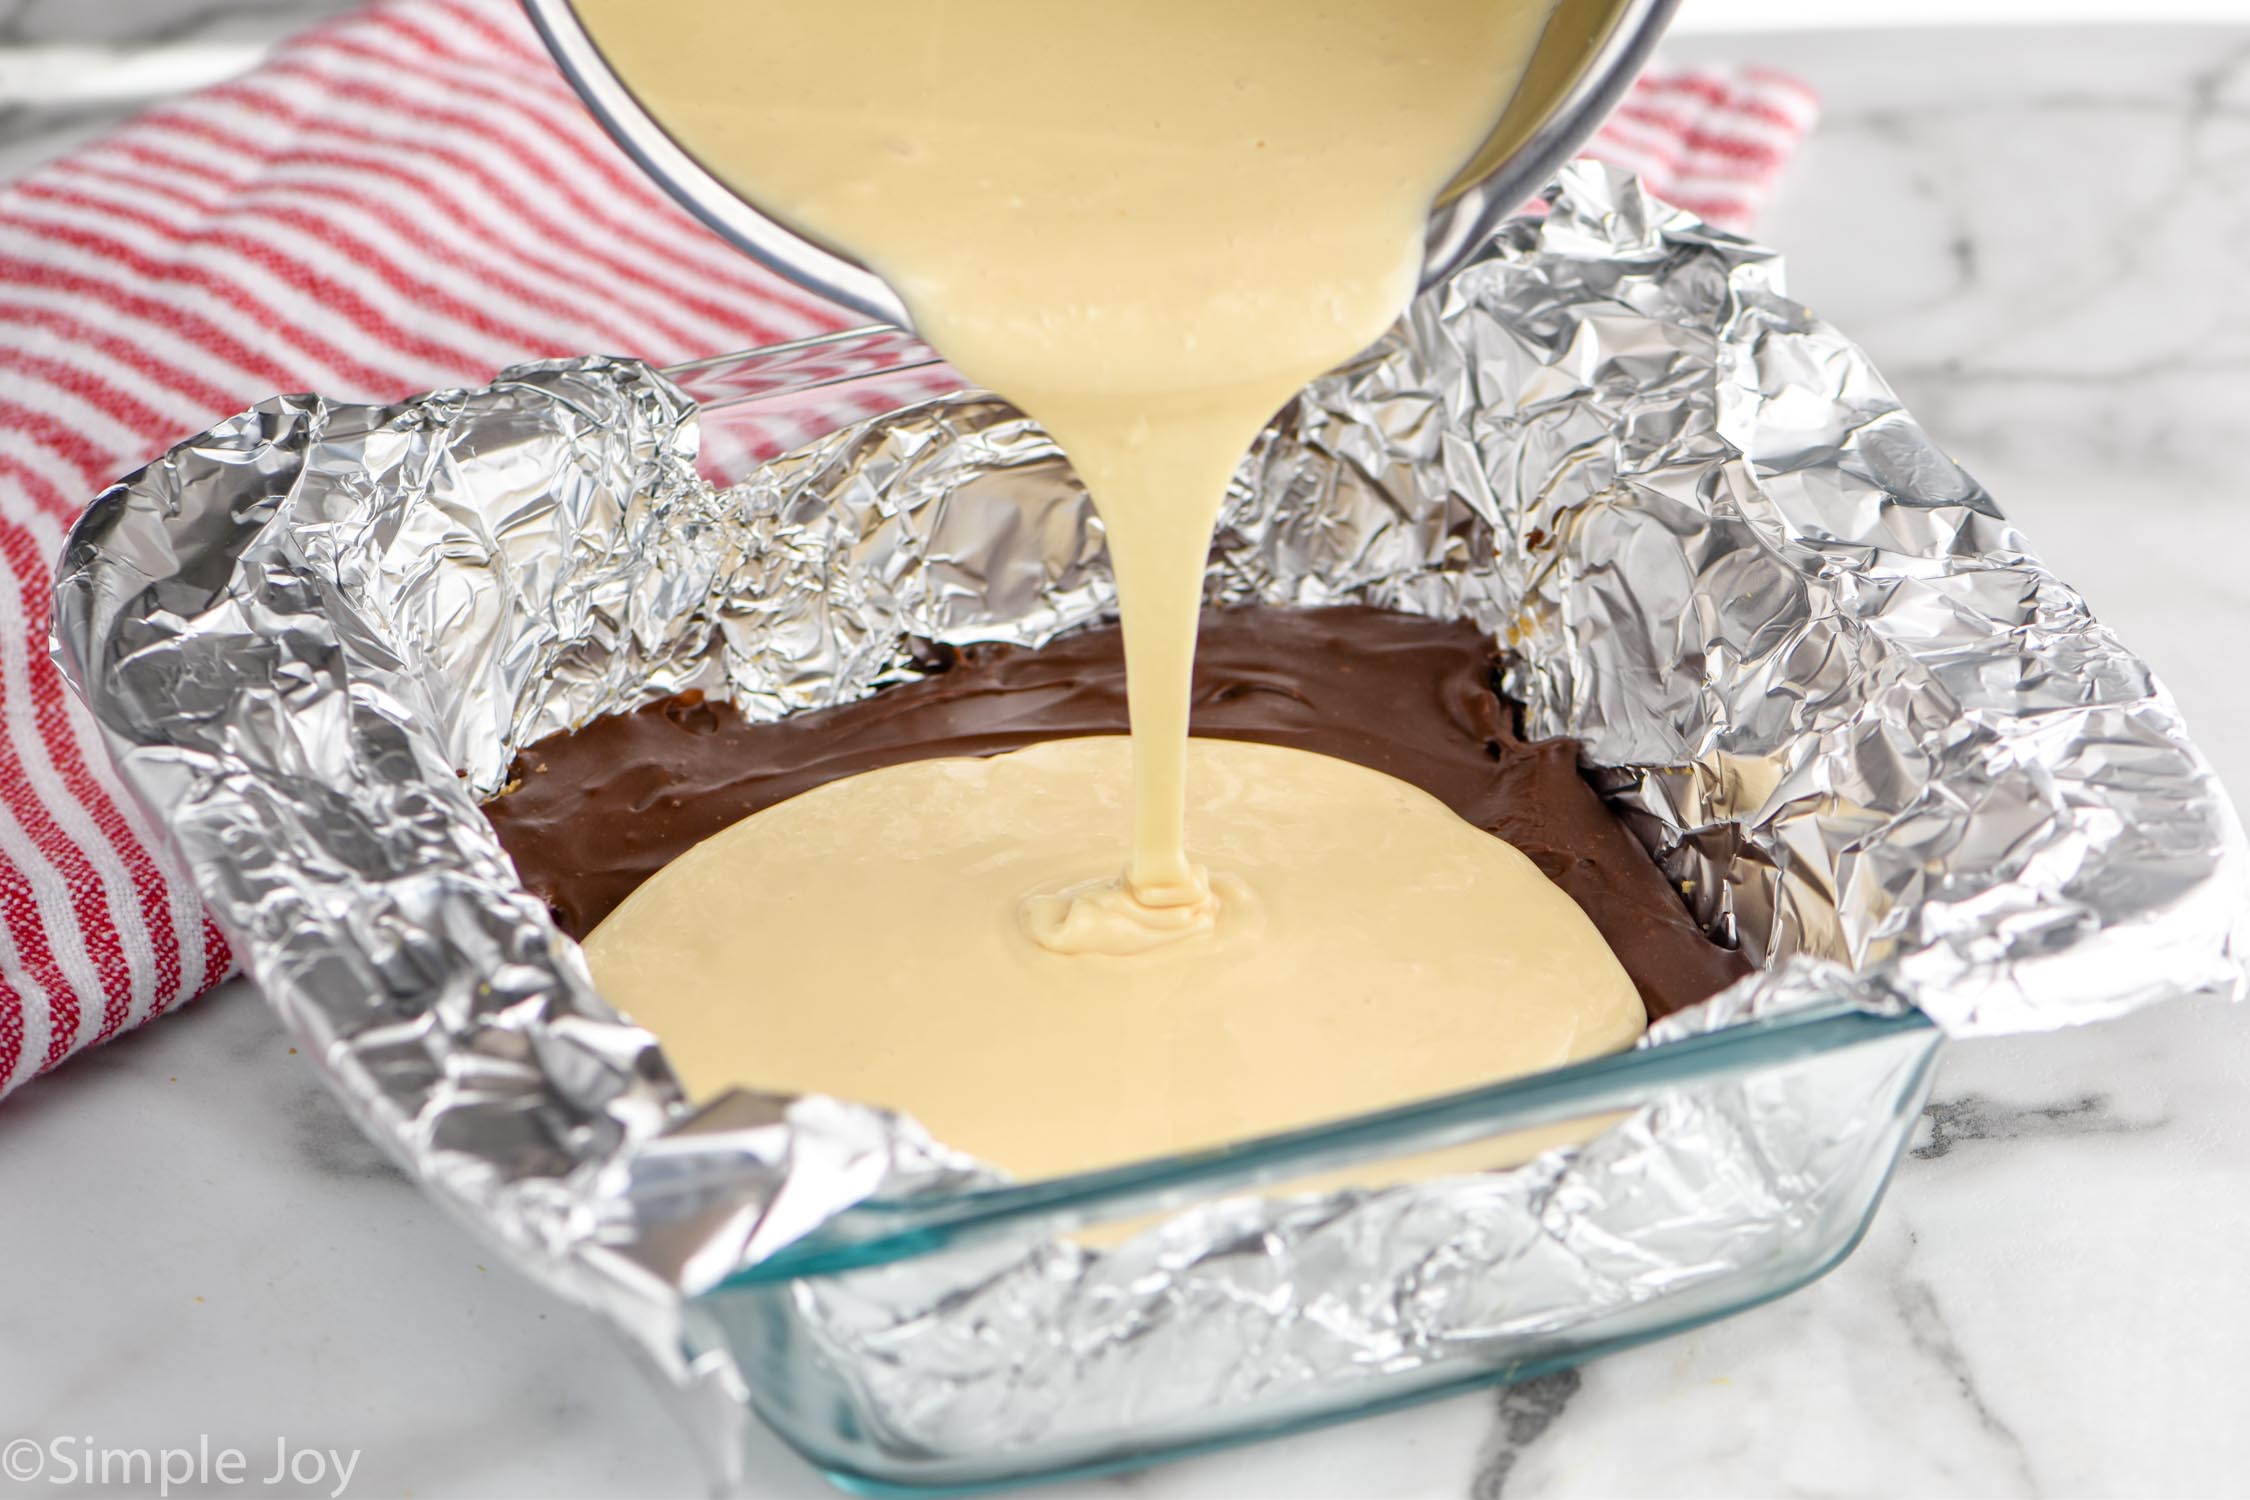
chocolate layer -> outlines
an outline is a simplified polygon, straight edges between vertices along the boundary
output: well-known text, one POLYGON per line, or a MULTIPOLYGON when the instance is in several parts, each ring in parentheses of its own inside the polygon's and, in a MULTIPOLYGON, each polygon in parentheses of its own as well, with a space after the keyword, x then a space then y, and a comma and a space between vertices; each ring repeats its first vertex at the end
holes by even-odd
MULTIPOLYGON (((1207 613, 1198 643, 1192 723, 1195 735, 1295 746, 1377 768, 1431 792, 1468 820, 1517 846, 1588 913, 1635 983, 1653 1018, 1695 1003, 1749 971, 1745 959, 1705 937, 1650 857, 1579 772, 1574 740, 1519 740, 1511 707, 1495 690, 1496 653, 1477 628, 1359 607, 1310 610, 1253 608, 1207 613)), ((540 741, 517 758, 511 787, 484 807, 528 888, 547 899, 564 931, 582 937, 668 861, 744 816, 828 781, 900 762, 936 756, 993 754, 1048 739, 1125 731, 1127 720, 1121 639, 1114 626, 1075 634, 1035 651, 997 645, 942 652, 930 677, 888 689, 864 701, 755 725, 728 706, 687 694, 540 741)))

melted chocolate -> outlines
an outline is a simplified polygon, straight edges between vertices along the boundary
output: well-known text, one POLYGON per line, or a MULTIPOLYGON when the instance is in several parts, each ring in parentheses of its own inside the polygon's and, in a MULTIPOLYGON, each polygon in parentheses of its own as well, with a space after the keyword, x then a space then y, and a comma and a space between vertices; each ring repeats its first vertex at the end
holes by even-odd
MULTIPOLYGON (((1706 937, 1645 851, 1579 772, 1574 740, 1519 740, 1511 707, 1495 690, 1496 653, 1477 628, 1359 607, 1320 609, 1247 608, 1205 614, 1197 648, 1192 723, 1197 736, 1251 740, 1314 751, 1382 770, 1434 794, 1466 819, 1516 845, 1583 908, 1617 955, 1655 1018, 1707 997, 1749 970, 1745 959, 1706 937)), ((517 758, 511 787, 484 807, 527 887, 548 901, 564 931, 582 938, 639 885, 692 845, 754 812, 833 779, 934 755, 990 755, 1047 739, 1124 732, 1127 722, 1121 636, 1111 627, 1077 633, 1037 650, 985 645, 941 652, 930 676, 843 706, 750 725, 732 708, 689 693, 537 742, 517 758)))

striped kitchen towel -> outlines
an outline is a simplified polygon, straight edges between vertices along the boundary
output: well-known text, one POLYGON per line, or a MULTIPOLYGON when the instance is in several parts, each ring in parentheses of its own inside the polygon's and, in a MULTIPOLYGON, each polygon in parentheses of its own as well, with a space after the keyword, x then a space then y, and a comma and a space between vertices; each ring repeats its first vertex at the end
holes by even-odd
MULTIPOLYGON (((608 351, 666 363, 806 335, 852 320, 731 252, 651 187, 591 123, 509 0, 387 0, 299 36, 248 76, 158 109, 0 191, 0 838, 0 1093, 216 984, 229 970, 228 950, 160 836, 114 780, 92 727, 46 657, 51 570, 72 517, 111 479, 270 393, 313 389, 345 399, 390 400, 439 385, 474 383, 522 359, 608 351)), ((1639 171, 1658 193, 1727 226, 1748 223, 1816 112, 1809 90, 1788 78, 1754 69, 1697 69, 1644 76, 1591 151, 1639 171)))

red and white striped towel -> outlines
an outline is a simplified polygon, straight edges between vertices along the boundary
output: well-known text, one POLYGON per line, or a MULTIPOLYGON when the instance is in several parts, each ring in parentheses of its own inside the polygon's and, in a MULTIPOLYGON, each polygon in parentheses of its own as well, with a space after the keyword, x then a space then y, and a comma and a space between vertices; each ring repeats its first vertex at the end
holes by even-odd
MULTIPOLYGON (((70 520, 106 482, 263 396, 302 389, 369 401, 482 379, 511 361, 600 351, 671 362, 842 327, 850 317, 771 276, 709 235, 641 177, 588 119, 509 0, 390 0, 302 35, 247 77, 159 109, 0 191, 0 1094, 224 978, 229 952, 156 832, 115 781, 92 729, 45 656, 51 570, 70 520)), ((1641 172, 1655 190, 1721 224, 1746 224, 1816 112, 1807 88, 1768 71, 1703 69, 1644 76, 1592 150, 1641 172)))

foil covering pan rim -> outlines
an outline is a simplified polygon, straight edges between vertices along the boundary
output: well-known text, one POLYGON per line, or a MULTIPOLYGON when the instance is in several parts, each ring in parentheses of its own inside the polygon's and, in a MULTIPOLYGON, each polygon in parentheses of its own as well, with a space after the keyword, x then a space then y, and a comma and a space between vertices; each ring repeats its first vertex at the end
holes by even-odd
MULTIPOLYGON (((101 495, 71 534, 56 589, 55 650, 139 797, 176 840, 214 912, 362 1124, 523 1266, 622 1322, 684 1385, 739 1394, 739 1372, 681 1352, 681 1294, 712 1287, 866 1200, 989 1181, 899 1116, 837 1101, 737 1095, 690 1113, 651 1039, 610 1013, 475 811, 522 743, 648 693, 705 684, 766 715, 861 695, 898 676, 908 637, 1041 640, 1101 614, 1106 584, 1094 529, 1041 434, 989 401, 945 397, 819 438, 722 491, 697 478, 692 405, 645 366, 596 358, 519 366, 489 385, 375 409, 282 396, 190 440, 101 495)), ((1840 1001, 1887 1013, 1914 1004, 1956 1036, 2079 1024, 2182 993, 2242 994, 2250 870, 2239 823, 2161 686, 2034 557, 1986 494, 1926 437, 1850 343, 1784 295, 1773 255, 1667 208, 1608 168, 1566 171, 1547 218, 1518 220, 1365 359, 1312 387, 1246 462, 1214 550, 1213 599, 1366 603, 1476 618, 1516 652, 1510 683, 1535 732, 1575 734, 1704 919, 1744 938, 1763 970, 1651 1033, 1651 1043, 1840 1001)), ((1589 1205, 1605 1191, 1599 1155, 1569 1168, 1589 1205)), ((1664 1149, 1724 1157, 1724 1137, 1689 1134, 1664 1149)))

